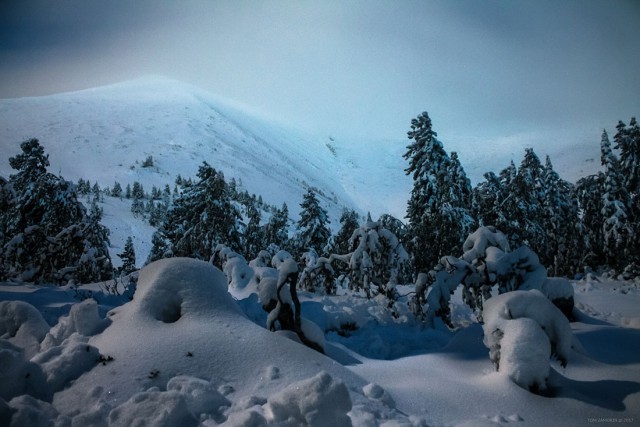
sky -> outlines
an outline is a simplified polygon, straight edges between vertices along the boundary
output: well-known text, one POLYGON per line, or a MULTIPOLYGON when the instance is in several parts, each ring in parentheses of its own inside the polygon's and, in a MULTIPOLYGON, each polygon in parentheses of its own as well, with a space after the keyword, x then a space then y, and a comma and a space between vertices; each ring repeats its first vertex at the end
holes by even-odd
POLYGON ((491 140, 512 141, 516 145, 559 135, 574 139, 574 146, 589 134, 597 144, 604 126, 614 131, 616 122, 640 114, 640 0, 495 1, 465 0, 238 1, 87 0, 0 0, 0 98, 31 96, 88 88, 154 74, 188 82, 297 126, 341 136, 377 139, 405 139, 412 118, 427 110, 441 139, 467 142, 469 149, 491 140))

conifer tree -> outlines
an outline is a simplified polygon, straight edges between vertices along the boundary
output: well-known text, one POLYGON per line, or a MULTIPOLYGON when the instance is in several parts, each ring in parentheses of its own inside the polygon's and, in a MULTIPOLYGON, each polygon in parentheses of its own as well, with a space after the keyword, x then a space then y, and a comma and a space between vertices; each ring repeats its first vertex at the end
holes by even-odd
POLYGON ((627 127, 621 120, 618 124, 616 134, 614 137, 615 147, 619 152, 621 173, 624 185, 629 197, 628 210, 630 231, 633 235, 629 238, 631 245, 629 252, 631 258, 631 262, 636 262, 640 267, 640 128, 634 116, 627 127))
POLYGON ((122 261, 122 266, 120 267, 120 271, 122 275, 128 275, 136 270, 136 256, 131 235, 127 239, 122 253, 118 254, 118 256, 122 261))
POLYGON ((344 254, 351 252, 349 241, 353 233, 360 225, 360 218, 356 211, 352 209, 344 209, 339 220, 341 225, 340 229, 333 239, 331 253, 344 254))
POLYGON ((120 183, 116 181, 111 191, 111 196, 114 197, 122 198, 123 189, 122 188, 120 183))
POLYGON ((602 213, 604 218, 603 229, 603 236, 606 262, 611 268, 623 268, 629 258, 631 247, 636 243, 632 241, 633 232, 629 215, 630 197, 624 185, 624 180, 619 160, 612 151, 607 132, 603 131, 601 142, 601 162, 605 169, 604 174, 604 192, 602 198, 602 213))
POLYGON ((300 219, 297 224, 298 231, 296 237, 296 247, 298 251, 305 252, 309 249, 314 249, 318 254, 322 253, 329 240, 331 233, 328 227, 329 221, 326 210, 321 207, 314 190, 310 188, 304 196, 301 205, 300 219))
POLYGON ((532 148, 527 148, 520 166, 517 171, 516 176, 510 191, 513 195, 514 199, 513 209, 511 218, 516 222, 519 232, 518 239, 512 242, 515 247, 525 244, 538 254, 543 253, 545 242, 545 231, 542 224, 544 213, 544 169, 538 157, 532 148))
POLYGON ((581 227, 583 234, 580 240, 580 246, 582 249, 580 259, 581 266, 587 266, 593 268, 597 268, 605 263, 604 255, 603 236, 603 228, 604 218, 602 210, 603 202, 602 195, 604 192, 604 173, 601 172, 596 175, 590 175, 579 180, 576 185, 576 196, 581 212, 581 227))
POLYGON ((547 267, 551 275, 557 276, 562 275, 568 276, 577 272, 579 265, 580 251, 579 237, 582 233, 579 218, 579 211, 575 194, 575 187, 570 183, 561 179, 553 167, 548 155, 545 161, 543 181, 544 191, 542 226, 545 232, 545 240, 539 255, 541 263, 547 267))
POLYGON ((409 161, 409 165, 405 170, 406 174, 412 176, 414 182, 407 209, 411 239, 406 243, 411 253, 416 272, 429 271, 442 256, 457 252, 474 222, 469 212, 471 187, 457 158, 453 162, 446 153, 433 128, 428 113, 424 112, 412 121, 408 137, 414 141, 408 145, 404 158, 409 161))
POLYGON ((288 244, 289 237, 288 234, 288 207, 286 203, 283 203, 282 208, 277 210, 277 207, 265 227, 265 247, 273 246, 276 251, 289 249, 288 244))
MULTIPOLYGON (((159 229, 158 244, 165 241, 167 248, 163 253, 173 256, 184 256, 207 260, 210 258, 216 245, 222 243, 228 246, 235 251, 240 252, 240 234, 238 230, 240 218, 240 214, 237 208, 231 202, 228 189, 222 173, 203 162, 197 173, 198 181, 185 188, 180 196, 173 203, 167 214, 167 219, 159 229)), ((160 248, 153 247, 152 251, 155 255, 161 252, 160 248)))
POLYGON ((249 202, 246 206, 246 212, 248 221, 243 234, 243 242, 242 246, 244 250, 243 253, 246 259, 253 259, 258 255, 259 251, 263 249, 264 245, 265 235, 264 229, 260 225, 260 218, 261 220, 260 212, 253 202, 249 202))

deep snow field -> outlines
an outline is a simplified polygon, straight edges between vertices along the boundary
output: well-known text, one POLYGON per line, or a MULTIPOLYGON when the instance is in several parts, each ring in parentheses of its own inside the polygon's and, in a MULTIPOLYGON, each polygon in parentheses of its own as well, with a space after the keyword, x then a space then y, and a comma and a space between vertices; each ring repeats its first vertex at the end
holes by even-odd
MULTIPOLYGON (((549 388, 541 396, 522 389, 492 367, 481 329, 456 292, 453 298, 452 318, 457 329, 451 332, 438 322, 434 330, 417 323, 407 309, 405 296, 395 305, 400 317, 392 317, 383 300, 369 299, 342 289, 334 297, 301 292, 302 314, 325 331, 325 356, 297 343, 285 334, 266 330, 266 317, 255 295, 245 291, 239 301, 228 292, 226 276, 210 264, 188 259, 170 259, 151 264, 140 272, 137 290, 131 302, 126 295, 111 295, 105 282, 77 288, 0 284, 0 397, 0 425, 9 425, 9 414, 13 412, 12 426, 39 425, 103 426, 108 425, 309 425, 538 426, 574 426, 620 423, 637 426, 640 415, 640 288, 639 284, 593 277, 574 282, 577 321, 571 324, 574 336, 573 348, 566 369, 553 361, 549 388)), ((399 293, 406 295, 412 288, 402 286, 399 293)))

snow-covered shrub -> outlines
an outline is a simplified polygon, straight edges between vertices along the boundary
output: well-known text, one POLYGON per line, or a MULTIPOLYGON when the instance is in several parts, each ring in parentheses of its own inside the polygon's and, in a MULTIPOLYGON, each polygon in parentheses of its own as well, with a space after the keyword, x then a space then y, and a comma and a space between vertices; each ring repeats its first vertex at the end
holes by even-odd
POLYGON ((253 270, 246 261, 243 256, 235 252, 227 246, 219 243, 214 250, 210 260, 211 263, 221 268, 227 277, 229 285, 229 288, 235 291, 239 291, 245 288, 253 276, 253 270))
POLYGON ((419 276, 416 282, 416 295, 411 301, 413 313, 422 318, 424 311, 421 304, 428 303, 427 314, 446 315, 442 317, 447 322, 448 295, 454 291, 458 284, 464 281, 463 297, 468 306, 475 311, 478 320, 482 321, 483 302, 491 298, 491 289, 497 285, 499 294, 516 290, 538 290, 544 294, 562 310, 568 318, 572 319, 573 301, 573 288, 565 279, 547 279, 547 270, 540 262, 536 253, 526 246, 522 246, 511 252, 506 236, 494 227, 488 226, 479 228, 466 239, 463 245, 464 252, 461 260, 454 257, 443 257, 438 265, 430 272, 429 277, 419 276), (426 298, 422 296, 428 286, 432 290, 426 298))
POLYGON ((432 285, 424 284, 425 276, 419 276, 416 288, 416 297, 419 300, 424 300, 424 296, 417 293, 419 290, 423 294, 428 287, 430 290, 426 297, 426 301, 428 305, 428 309, 426 316, 430 324, 433 324, 433 320, 435 316, 441 317, 447 326, 452 327, 450 316, 449 302, 451 296, 460 284, 464 285, 465 290, 474 289, 478 288, 480 281, 480 277, 475 267, 463 260, 450 256, 442 258, 439 263, 434 269, 429 272, 429 279, 432 285))
POLYGON ((350 247, 354 249, 349 254, 331 254, 330 261, 336 260, 346 263, 349 269, 349 284, 351 289, 356 291, 363 290, 368 298, 382 293, 392 300, 396 300, 396 292, 395 287, 398 273, 409 260, 408 254, 395 234, 383 227, 377 222, 370 221, 365 223, 354 231, 349 241, 350 247))
POLYGON ((553 356, 559 360, 562 366, 566 366, 571 349, 572 333, 568 321, 561 311, 545 296, 537 290, 526 291, 518 290, 494 297, 486 302, 483 310, 484 326, 484 342, 490 351, 490 357, 499 372, 503 372, 523 388, 536 389, 545 389, 549 368, 549 358, 553 356))
POLYGON ((314 377, 291 384, 280 392, 269 397, 266 407, 266 416, 270 423, 281 426, 296 426, 305 425, 321 427, 344 427, 352 425, 351 420, 347 414, 352 408, 351 399, 346 385, 340 380, 335 380, 327 372, 321 372, 314 377))
POLYGON ((308 323, 313 323, 301 317, 301 305, 297 293, 296 286, 298 275, 298 268, 297 264, 291 255, 285 251, 279 251, 272 259, 272 265, 278 270, 278 278, 276 286, 277 305, 269 313, 267 319, 267 328, 272 331, 276 331, 276 321, 279 323, 282 330, 289 330, 295 332, 302 343, 320 352, 324 352, 324 334, 318 332, 318 327, 308 323), (287 285, 289 289, 289 296, 287 297, 283 292, 287 285))
POLYGON ((317 252, 313 249, 310 249, 302 255, 305 266, 299 278, 299 286, 309 291, 314 292, 318 289, 322 289, 327 295, 334 294, 336 292, 334 276, 334 270, 328 258, 318 256, 317 252))

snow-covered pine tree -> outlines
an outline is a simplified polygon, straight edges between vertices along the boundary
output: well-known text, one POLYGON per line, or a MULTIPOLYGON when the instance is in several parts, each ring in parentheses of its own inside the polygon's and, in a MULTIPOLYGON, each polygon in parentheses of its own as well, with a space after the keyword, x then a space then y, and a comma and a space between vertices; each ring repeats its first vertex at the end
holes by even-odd
POLYGON ((122 266, 120 267, 120 271, 122 275, 128 275, 136 270, 136 257, 135 250, 133 244, 132 238, 133 237, 129 236, 126 241, 124 247, 123 252, 117 255, 122 261, 122 266))
POLYGON ((605 169, 604 174, 605 175, 602 211, 604 217, 603 230, 604 245, 606 262, 611 267, 619 269, 625 267, 630 257, 630 249, 635 243, 633 239, 633 229, 629 215, 630 200, 629 195, 624 185, 624 179, 619 160, 612 151, 610 142, 606 130, 602 133, 601 146, 601 162, 605 169))
POLYGON ((414 182, 407 209, 411 239, 406 243, 411 253, 416 272, 429 271, 441 257, 454 251, 467 236, 470 224, 468 220, 473 221, 469 213, 471 188, 459 162, 452 162, 432 127, 432 123, 428 113, 424 112, 411 121, 411 129, 407 134, 413 141, 407 148, 404 158, 409 161, 409 165, 405 170, 406 174, 412 176, 414 182))
POLYGON ((546 241, 539 254, 542 264, 546 266, 552 276, 568 276, 577 272, 579 266, 580 252, 579 236, 582 235, 579 218, 579 211, 575 194, 575 187, 570 183, 561 179, 553 167, 549 156, 546 156, 543 179, 544 190, 543 213, 542 225, 546 235, 546 241))
POLYGON ((352 248, 350 246, 349 241, 353 233, 359 226, 359 216, 355 210, 345 208, 342 212, 340 219, 341 228, 340 229, 333 239, 333 244, 330 253, 337 253, 341 254, 351 252, 352 248))
POLYGON ((99 211, 91 212, 88 216, 85 208, 78 200, 74 184, 47 172, 48 157, 37 139, 30 139, 21 144, 22 153, 9 159, 10 165, 19 172, 11 176, 8 183, 3 186, 12 192, 12 198, 6 202, 4 233, 4 244, 0 253, 0 269, 4 278, 37 282, 60 283, 72 279, 84 282, 108 279, 112 274, 111 262, 108 252, 108 230, 99 223, 99 211), (88 263, 94 263, 96 268, 89 271, 83 267, 88 263))
POLYGON ((92 204, 88 215, 85 215, 80 227, 82 243, 82 254, 78 263, 76 279, 82 283, 87 283, 100 280, 107 280, 113 277, 113 268, 109 252, 109 230, 100 223, 102 219, 102 210, 96 204, 92 204))
POLYGON ((264 228, 260 226, 261 215, 256 203, 251 200, 246 205, 246 216, 248 221, 243 233, 242 240, 243 254, 247 260, 255 258, 264 246, 265 235, 264 228))
POLYGON ((146 261, 146 264, 156 261, 163 258, 172 257, 173 255, 170 251, 169 244, 161 231, 156 231, 152 236, 152 240, 151 242, 152 246, 150 252, 146 261))
POLYGON ((474 216, 477 218, 480 226, 490 226, 494 225, 498 227, 506 222, 502 209, 500 209, 502 201, 505 199, 505 189, 502 185, 500 178, 494 172, 488 172, 484 174, 484 181, 479 182, 473 190, 473 204, 472 202, 474 216))
POLYGON ((145 198, 145 195, 143 186, 140 182, 136 181, 134 181, 133 186, 131 192, 131 197, 135 199, 139 199, 140 200, 145 198))
MULTIPOLYGON (((204 161, 197 173, 198 181, 185 188, 180 196, 175 199, 167 214, 167 219, 159 230, 159 235, 155 242, 167 242, 168 248, 162 253, 168 253, 174 256, 186 256, 206 260, 210 258, 216 245, 222 242, 237 252, 240 249, 240 234, 238 230, 238 224, 240 220, 240 213, 230 199, 227 186, 222 173, 217 171, 204 161)), ((161 253, 160 248, 151 248, 154 254, 161 253)))
POLYGON ((274 247, 275 252, 289 249, 288 224, 288 206, 284 202, 281 209, 275 209, 273 214, 265 226, 265 247, 274 247))
POLYGON ((631 228, 632 236, 630 240, 632 244, 630 248, 631 262, 634 262, 640 266, 640 127, 637 122, 634 116, 627 127, 621 120, 618 124, 616 136, 614 136, 615 148, 619 150, 620 162, 621 169, 624 185, 629 195, 629 219, 631 223, 631 228))
POLYGON ((112 197, 116 197, 121 199, 123 194, 123 190, 120 183, 116 181, 111 191, 111 195, 112 197))
POLYGON ((297 231, 295 244, 296 248, 300 253, 305 252, 309 249, 315 249, 318 254, 322 253, 330 238, 331 232, 327 225, 331 222, 327 216, 327 211, 321 207, 314 190, 309 188, 307 192, 303 197, 303 201, 301 205, 300 219, 297 224, 298 231, 297 231))
POLYGON ((532 148, 526 148, 524 156, 512 186, 512 193, 515 198, 511 218, 517 223, 517 227, 520 232, 520 241, 510 241, 514 248, 524 244, 530 247, 535 253, 540 254, 544 253, 545 241, 545 231, 542 223, 544 215, 544 169, 538 157, 532 148))
POLYGON ((604 219, 602 209, 605 175, 601 172, 596 175, 591 175, 580 179, 576 185, 576 195, 581 213, 581 229, 583 232, 579 247, 582 248, 580 256, 580 267, 589 267, 593 269, 605 264, 603 242, 603 227, 604 219))

